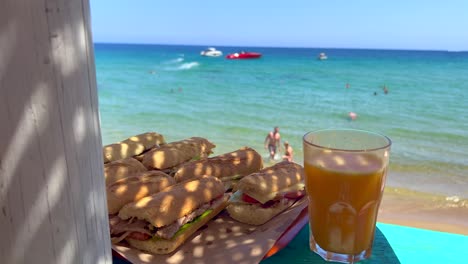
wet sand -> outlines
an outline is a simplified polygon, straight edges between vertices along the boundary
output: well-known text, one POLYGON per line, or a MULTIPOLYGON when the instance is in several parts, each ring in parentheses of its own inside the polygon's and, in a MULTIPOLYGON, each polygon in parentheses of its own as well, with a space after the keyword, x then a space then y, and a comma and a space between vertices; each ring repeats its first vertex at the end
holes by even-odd
POLYGON ((415 227, 437 231, 454 233, 468 235, 468 200, 454 196, 450 197, 412 191, 398 188, 386 188, 379 212, 378 219, 379 222, 415 227))

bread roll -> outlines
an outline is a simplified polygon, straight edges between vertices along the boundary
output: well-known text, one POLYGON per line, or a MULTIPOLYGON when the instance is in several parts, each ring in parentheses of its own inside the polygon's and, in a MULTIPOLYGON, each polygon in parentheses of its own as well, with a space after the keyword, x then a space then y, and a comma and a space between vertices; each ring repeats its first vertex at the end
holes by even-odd
POLYGON ((284 161, 246 176, 239 181, 236 187, 237 191, 231 197, 227 210, 230 216, 234 219, 240 222, 255 225, 259 225, 263 224, 292 205, 301 197, 305 194, 304 187, 304 169, 300 165, 288 161, 284 161))
POLYGON ((160 134, 153 132, 150 132, 134 136, 133 136, 118 143, 107 145, 103 147, 103 151, 104 163, 118 160, 133 156, 138 155, 151 148, 155 146, 165 144, 164 137, 160 134))
POLYGON ((117 213, 124 205, 138 200, 144 197, 158 192, 171 185, 175 184, 175 180, 170 176, 163 172, 159 171, 147 171, 145 172, 137 173, 132 176, 117 181, 107 187, 107 195, 108 213, 111 214, 117 213))
POLYGON ((221 179, 228 179, 234 176, 244 176, 257 171, 263 167, 263 160, 260 154, 253 149, 248 147, 243 147, 241 149, 206 159, 197 161, 192 161, 181 165, 177 170, 174 176, 177 182, 185 181, 186 180, 203 176, 203 175, 214 176, 221 179))
POLYGON ((208 176, 191 181, 184 182, 171 186, 159 192, 141 199, 136 202, 130 203, 124 206, 119 212, 119 217, 124 220, 133 217, 146 220, 155 227, 161 227, 172 223, 176 220, 184 216, 203 205, 224 194, 224 185, 220 180, 214 177, 208 176))
POLYGON ((304 180, 304 171, 303 167, 293 162, 284 161, 276 164, 270 167, 265 168, 256 173, 251 174, 241 179, 237 185, 236 189, 254 193, 262 195, 266 195, 270 193, 276 192, 289 187, 295 185, 304 180))
POLYGON ((292 200, 286 200, 275 205, 270 207, 264 208, 256 204, 236 204, 228 205, 226 209, 230 216, 234 219, 240 222, 249 224, 254 225, 261 225, 265 223, 292 205, 295 202, 292 200))
POLYGON ((107 187, 108 186, 113 183, 119 180, 127 177, 135 173, 140 172, 147 171, 143 164, 135 159, 131 158, 127 158, 120 160, 111 162, 104 165, 104 174, 107 187))
POLYGON ((199 137, 193 137, 191 138, 166 144, 152 150, 143 155, 142 163, 148 168, 162 170, 173 167, 189 160, 196 158, 198 159, 206 157, 213 152, 211 150, 216 146, 206 139, 199 137))
POLYGON ((195 232, 223 210, 226 207, 229 196, 225 195, 223 198, 224 201, 210 212, 207 216, 203 218, 199 221, 194 223, 188 228, 182 232, 177 234, 172 238, 168 240, 166 239, 149 239, 144 241, 127 238, 126 241, 132 246, 136 248, 150 253, 157 254, 168 254, 172 252, 192 236, 195 232))

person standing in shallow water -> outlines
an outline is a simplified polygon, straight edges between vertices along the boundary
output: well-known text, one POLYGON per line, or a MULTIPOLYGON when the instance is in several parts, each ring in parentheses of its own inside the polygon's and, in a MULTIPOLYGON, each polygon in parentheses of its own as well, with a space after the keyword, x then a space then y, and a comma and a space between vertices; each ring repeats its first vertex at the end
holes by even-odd
POLYGON ((285 151, 284 153, 283 160, 286 161, 292 162, 293 160, 293 149, 288 142, 289 141, 285 141, 284 144, 285 151))
POLYGON ((277 151, 281 151, 281 137, 279 131, 279 127, 274 127, 274 130, 268 133, 265 139, 265 149, 268 149, 269 151, 270 156, 270 160, 274 160, 277 151))

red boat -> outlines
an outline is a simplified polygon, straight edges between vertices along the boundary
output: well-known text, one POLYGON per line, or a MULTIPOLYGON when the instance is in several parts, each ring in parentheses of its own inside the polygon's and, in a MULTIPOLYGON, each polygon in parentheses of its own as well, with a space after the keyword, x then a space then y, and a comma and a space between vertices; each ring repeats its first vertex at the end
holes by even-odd
POLYGON ((260 53, 252 52, 248 52, 242 51, 241 52, 229 54, 225 57, 228 59, 250 59, 259 58, 263 55, 260 53))

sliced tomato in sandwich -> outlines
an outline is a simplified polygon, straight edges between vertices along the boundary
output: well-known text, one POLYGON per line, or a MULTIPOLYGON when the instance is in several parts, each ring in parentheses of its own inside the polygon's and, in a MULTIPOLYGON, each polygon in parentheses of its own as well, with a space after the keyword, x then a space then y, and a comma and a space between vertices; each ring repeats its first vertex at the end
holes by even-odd
POLYGON ((260 203, 260 202, 250 196, 246 194, 242 194, 242 199, 244 202, 251 203, 260 203))

